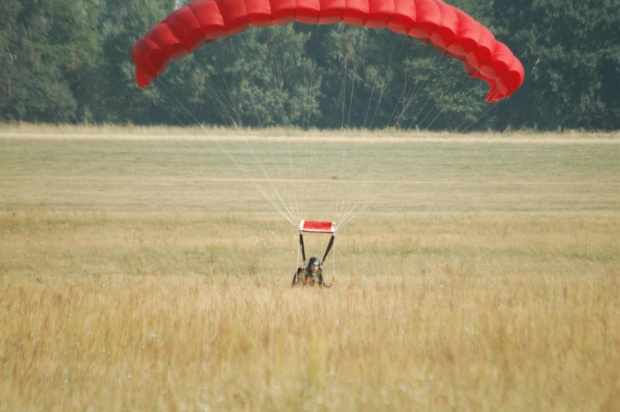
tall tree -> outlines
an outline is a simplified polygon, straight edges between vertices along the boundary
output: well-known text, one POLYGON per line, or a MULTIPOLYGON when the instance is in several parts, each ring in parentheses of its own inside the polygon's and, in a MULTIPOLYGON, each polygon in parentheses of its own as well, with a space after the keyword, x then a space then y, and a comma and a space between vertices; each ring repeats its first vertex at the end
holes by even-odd
POLYGON ((98 56, 97 20, 98 4, 97 0, 81 0, 70 2, 59 0, 50 0, 43 2, 32 0, 15 1, 7 0, 0 5, 4 29, 0 34, 0 46, 2 50, 2 61, 7 73, 0 82, 2 88, 5 92, 0 102, 0 117, 8 119, 61 122, 79 120, 87 116, 91 93, 87 90, 93 76, 98 56))
POLYGON ((97 117, 99 121, 117 122, 123 123, 128 122, 147 123, 160 117, 162 110, 158 105, 158 95, 151 90, 144 92, 135 85, 131 55, 131 49, 133 45, 150 27, 170 13, 175 6, 175 0, 104 0, 100 17, 100 33, 103 52, 103 60, 100 71, 105 81, 104 89, 102 98, 105 103, 105 107, 97 117))
POLYGON ((516 104, 511 111, 504 113, 502 125, 511 124, 515 126, 541 127, 545 129, 566 128, 611 129, 620 128, 620 100, 616 91, 620 89, 620 56, 618 20, 620 13, 620 3, 616 0, 496 0, 494 6, 497 24, 501 26, 524 64, 526 71, 526 80, 522 90, 512 96, 516 104))

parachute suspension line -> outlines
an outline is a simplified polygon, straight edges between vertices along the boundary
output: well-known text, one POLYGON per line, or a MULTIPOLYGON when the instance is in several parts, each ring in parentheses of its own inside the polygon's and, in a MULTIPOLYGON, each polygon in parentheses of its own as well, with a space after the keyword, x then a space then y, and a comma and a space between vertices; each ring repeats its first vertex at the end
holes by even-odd
POLYGON ((433 119, 426 127, 426 129, 430 129, 436 120, 443 114, 445 110, 445 106, 443 107, 441 107, 441 108, 437 114, 433 119))
POLYGON ((346 225, 352 220, 367 209, 377 200, 385 194, 390 189, 397 183, 402 183, 402 178, 391 185, 385 184, 382 190, 374 194, 367 203, 358 209, 354 212, 349 213, 349 214, 342 222, 338 224, 338 230, 339 230, 346 225))
POLYGON ((339 186, 338 195, 336 203, 337 211, 336 209, 337 215, 336 213, 337 219, 337 224, 342 219, 342 215, 344 210, 344 201, 342 197, 343 192, 344 178, 344 168, 347 151, 346 149, 347 145, 343 144, 344 148, 342 151, 340 170, 338 178, 339 182, 339 186))
POLYGON ((302 53, 303 79, 303 92, 302 105, 301 128, 306 131, 306 126, 305 122, 306 114, 307 106, 309 104, 308 99, 309 95, 308 90, 309 84, 307 71, 308 71, 307 43, 306 37, 305 37, 304 37, 302 53))
MULTIPOLYGON (((272 73, 274 80, 274 86, 277 90, 279 101, 283 103, 284 101, 282 88, 284 83, 282 71, 277 61, 272 42, 272 30, 269 26, 266 30, 267 45, 272 73)), ((299 221, 299 214, 298 209, 294 212, 295 207, 280 168, 276 162, 276 168, 285 194, 288 200, 289 206, 296 221, 299 221)), ((286 118, 283 106, 280 111, 281 113, 281 123, 285 126, 290 126, 289 119, 286 118)), ((289 164, 290 166, 292 163, 290 148, 290 144, 287 144, 288 148, 289 164)), ((272 146, 271 150, 273 159, 277 159, 272 146)))
MULTIPOLYGON (((295 204, 292 199, 287 186, 286 180, 283 175, 280 167, 276 161, 275 165, 281 186, 288 203, 287 204, 291 215, 294 221, 301 221, 298 212, 295 211, 295 204)), ((274 151, 273 146, 271 147, 272 159, 277 159, 278 157, 274 151)), ((291 158, 290 149, 288 153, 290 159, 291 158)), ((289 166, 292 163, 289 159, 289 166)))
POLYGON ((460 133, 465 133, 473 126, 477 124, 485 117, 491 112, 499 106, 497 104, 493 104, 488 108, 475 120, 464 120, 454 131, 460 133), (459 132, 459 128, 467 121, 468 121, 469 125, 461 130, 459 132))
MULTIPOLYGON (((239 110, 237 109, 235 93, 234 94, 235 75, 234 66, 231 60, 231 55, 228 49, 229 47, 225 41, 221 42, 216 42, 214 45, 223 51, 228 59, 228 63, 227 64, 230 69, 230 82, 227 80, 226 71, 220 60, 220 53, 213 53, 215 61, 218 67, 217 71, 224 85, 227 94, 221 93, 222 96, 228 96, 229 105, 228 106, 235 114, 237 118, 237 121, 233 121, 233 125, 237 127, 243 126, 243 124, 239 110)), ((217 86, 213 85, 213 90, 218 90, 217 86)))
MULTIPOLYGON (((356 199, 354 203, 352 202, 349 208, 346 210, 342 219, 343 225, 347 223, 350 220, 355 216, 357 216, 361 210, 365 210, 368 206, 376 201, 380 196, 376 191, 373 195, 371 192, 372 187, 367 184, 360 196, 356 199), (365 202, 364 204, 364 199, 370 199, 365 202)), ((362 181, 366 181, 366 175, 362 181)), ((383 192, 381 190, 381 195, 383 192)), ((342 225, 339 225, 340 228, 342 225)))
MULTIPOLYGON (((185 118, 185 122, 184 122, 170 109, 165 105, 165 101, 162 96, 158 93, 157 89, 153 89, 152 93, 160 104, 179 125, 186 126, 188 122, 193 124, 193 121, 184 113, 182 113, 181 117, 185 118)), ((157 80, 159 79, 154 79, 157 80)))
MULTIPOLYGON (((360 207, 369 196, 373 189, 370 178, 371 177, 371 173, 376 172, 376 165, 366 165, 361 162, 364 157, 360 153, 361 143, 355 145, 355 152, 353 153, 352 162, 354 163, 347 168, 357 174, 358 178, 352 181, 357 182, 351 186, 355 195, 348 195, 348 202, 343 202, 340 212, 340 219, 346 221, 351 214, 360 207), (363 168, 364 172, 363 174, 358 174, 354 172, 360 168, 363 168)), ((372 151, 372 146, 367 149, 372 151)))
POLYGON ((310 90, 311 92, 308 98, 307 128, 310 128, 310 118, 312 114, 312 102, 315 91, 317 87, 315 76, 317 71, 316 67, 316 55, 318 48, 319 37, 319 33, 320 25, 315 25, 315 32, 313 37, 311 34, 311 51, 312 53, 310 63, 311 74, 310 81, 310 90))
MULTIPOLYGON (((343 205, 342 215, 341 219, 346 221, 351 214, 364 202, 364 199, 368 199, 372 188, 371 184, 369 183, 369 179, 371 171, 375 171, 375 168, 366 166, 360 163, 360 156, 358 153, 360 145, 355 145, 355 153, 353 157, 354 166, 353 171, 359 167, 364 167, 364 174, 356 180, 358 182, 354 191, 357 195, 357 198, 352 198, 349 204, 343 205)), ((372 148, 368 149, 372 151, 372 148)))
MULTIPOLYGON (((290 174, 291 179, 295 182, 297 181, 296 177, 295 166, 294 168, 293 158, 290 145, 290 141, 287 141, 287 148, 289 160, 290 174)), ((294 201, 294 205, 296 213, 296 221, 301 221, 300 207, 299 192, 295 189, 297 184, 293 183, 294 201)))
MULTIPOLYGON (((405 115, 409 108, 413 104, 414 100, 417 95, 422 89, 428 80, 428 78, 421 81, 415 81, 411 91, 407 97, 404 101, 403 106, 399 114, 394 122, 394 127, 399 127, 401 121, 405 115)), ((413 70, 405 73, 405 87, 403 87, 403 92, 401 95, 401 99, 404 94, 407 87, 409 72, 413 78, 413 70)), ((428 46, 422 48, 416 60, 422 59, 428 46)), ((435 56, 432 61, 432 65, 437 57, 435 56)), ((394 116, 394 111, 391 115, 394 116)))
MULTIPOLYGON (((210 76, 206 76, 205 81, 208 93, 207 94, 215 104, 214 106, 218 114, 224 121, 229 120, 233 126, 238 128, 241 123, 241 119, 240 115, 232 103, 233 102, 227 102, 226 95, 220 91, 213 81, 211 80, 210 76)), ((201 71, 201 68, 193 54, 188 59, 192 62, 197 70, 201 71)), ((222 77, 223 82, 227 88, 227 83, 223 75, 222 77)), ((218 73, 223 73, 220 69, 218 73)))
POLYGON ((345 217, 339 222, 337 230, 339 230, 359 215, 365 211, 378 200, 395 187, 403 182, 404 178, 403 174, 398 176, 400 176, 397 180, 381 182, 382 184, 381 189, 367 196, 366 195, 369 191, 370 187, 367 187, 367 189, 363 196, 359 198, 355 205, 351 207, 345 217), (362 203, 362 199, 367 199, 365 203, 362 203))
POLYGON ((373 194, 369 196, 365 196, 370 190, 365 190, 364 195, 367 200, 364 204, 361 204, 363 197, 358 198, 357 202, 351 207, 349 209, 338 226, 338 230, 346 225, 357 216, 364 211, 387 191, 389 187, 386 184, 382 190, 373 194))
MULTIPOLYGON (((343 196, 344 190, 344 179, 345 181, 344 172, 345 161, 347 158, 348 151, 347 148, 348 145, 343 144, 343 148, 342 152, 340 170, 339 183, 338 196, 336 206, 336 210, 337 222, 340 222, 342 219, 345 211, 348 206, 347 204, 346 197, 343 196)), ((354 154, 353 158, 355 161, 356 157, 354 154)), ((357 144, 356 146, 355 152, 357 152, 357 144)))
POLYGON ((426 127, 426 129, 430 129, 436 120, 444 113, 445 109, 445 107, 442 107, 437 114, 432 120, 426 127))
POLYGON ((341 90, 342 99, 341 120, 341 130, 344 126, 344 117, 346 101, 347 76, 348 68, 347 38, 346 35, 347 29, 347 25, 342 25, 343 29, 342 39, 343 63, 343 68, 340 72, 344 74, 343 76, 341 90))
MULTIPOLYGON (((280 196, 280 200, 284 208, 284 210, 275 202, 271 198, 252 176, 250 176, 247 172, 237 161, 221 144, 217 139, 213 138, 211 139, 228 158, 243 174, 248 179, 249 179, 264 196, 285 219, 295 227, 299 226, 295 221, 294 217, 286 207, 280 196), (284 212, 285 209, 287 213, 284 212)), ((156 79, 157 84, 161 84, 172 97, 196 124, 202 129, 206 136, 211 136, 203 124, 199 122, 195 117, 172 92, 168 89, 164 83, 156 79)), ((262 165, 249 145, 246 138, 243 139, 264 172, 262 165)), ((265 174, 270 183, 272 181, 266 173, 265 174)), ((279 193, 276 191, 279 198, 279 193)))
MULTIPOLYGON (((292 206, 286 203, 271 177, 249 143, 247 137, 244 133, 244 138, 243 140, 245 145, 260 168, 263 174, 268 181, 271 188, 280 202, 283 208, 287 213, 289 217, 288 221, 295 225, 298 225, 294 223, 297 219, 292 210, 292 206)), ((251 104, 260 127, 264 126, 256 110, 256 105, 254 101, 254 96, 251 88, 249 88, 249 96, 251 104)), ((234 44, 232 37, 229 37, 229 48, 235 61, 237 61, 237 57, 234 44)), ((241 74, 245 82, 249 83, 244 69, 241 63, 240 68, 241 74)), ((279 180, 283 183, 284 190, 287 194, 286 186, 282 179, 279 180)), ((276 168, 279 174, 279 168, 277 165, 276 168)))
POLYGON ((310 84, 309 88, 310 92, 307 100, 308 102, 307 119, 306 128, 310 128, 310 119, 312 111, 312 99, 314 94, 315 86, 315 71, 316 53, 318 48, 318 44, 319 32, 320 25, 315 25, 315 31, 314 35, 310 34, 311 42, 311 58, 309 62, 311 75, 310 80, 310 84))
MULTIPOLYGON (((339 227, 341 227, 347 224, 359 214, 366 210, 390 189, 402 181, 402 178, 391 184, 387 184, 383 185, 383 190, 377 191, 373 193, 371 191, 371 187, 367 186, 363 194, 359 197, 355 203, 351 205, 347 211, 345 212, 339 227)), ((415 87, 410 95, 407 99, 408 101, 413 100, 414 96, 419 92, 427 80, 425 80, 415 87)), ((433 93, 427 100, 418 114, 411 123, 418 118, 427 104, 435 93, 433 93)), ((432 126, 435 121, 443 111, 442 109, 439 114, 437 114, 428 127, 432 126)), ((448 87, 450 90, 456 83, 455 79, 448 87)), ((391 62, 394 54, 392 53, 388 70, 391 70, 391 62)), ((427 118, 431 111, 429 111, 424 117, 423 121, 427 118)), ((398 55, 400 55, 402 51, 402 44, 401 48, 398 55)), ((434 56, 433 61, 438 57, 434 56)), ((404 112, 399 116, 403 117, 404 112)), ((412 103, 407 103, 409 107, 412 103)), ((423 53, 425 49, 423 49, 421 53, 423 53)))
MULTIPOLYGON (((367 198, 370 199, 364 204, 360 202, 367 196, 368 189, 364 194, 349 210, 340 223, 339 222, 338 229, 344 226, 361 213, 366 210, 388 191, 398 184, 402 182, 402 177, 390 184, 384 184, 382 190, 373 194, 367 198)), ((442 108, 427 127, 430 128, 437 118, 446 110, 442 108)), ((457 82, 455 78, 448 86, 445 90, 451 90, 457 82)), ((421 125, 430 114, 436 103, 434 103, 432 108, 424 117, 420 123, 421 125)), ((435 95, 435 93, 431 93, 427 102, 435 95)))
POLYGON ((295 217, 290 208, 283 199, 275 185, 274 186, 273 180, 267 172, 262 163, 256 155, 256 153, 248 142, 247 138, 244 137, 244 142, 249 151, 251 152, 252 156, 259 166, 264 175, 268 181, 272 189, 278 198, 284 209, 287 211, 289 218, 288 220, 294 225, 297 226, 295 222, 295 217))
MULTIPOLYGON (((353 193, 363 193, 361 198, 346 200, 350 198, 350 195, 344 197, 345 187, 345 175, 344 177, 345 165, 349 157, 349 144, 343 144, 340 162, 340 174, 338 178, 336 210, 337 222, 345 220, 368 193, 371 189, 366 186, 366 190, 362 190, 369 174, 372 168, 366 167, 364 175, 359 179, 354 179, 349 181, 350 185, 360 186, 356 188, 350 186, 348 190, 353 193)), ((342 92, 342 112, 341 127, 345 126, 344 113, 346 107, 347 85, 349 79, 350 49, 349 39, 346 26, 343 29, 343 67, 340 73, 344 73, 342 92)), ((348 117, 345 125, 350 127, 351 117, 355 88, 356 64, 351 64, 352 68, 351 90, 349 100, 348 117)), ((360 145, 356 144, 352 155, 353 165, 346 166, 348 170, 350 166, 356 169, 360 166, 358 153, 360 145)), ((369 102, 364 123, 366 125, 371 102, 369 102)), ((375 85, 379 77, 378 71, 375 77, 375 85)), ((388 64, 388 70, 391 70, 391 64, 388 64)), ((392 49, 392 58, 394 53, 392 49)))
MULTIPOLYGON (((303 151, 303 174, 302 183, 303 181, 302 188, 301 207, 302 217, 304 214, 304 203, 306 200, 306 189, 308 185, 305 182, 307 177, 308 169, 308 164, 309 152, 307 149, 303 151)), ((308 147, 308 142, 309 138, 306 132, 303 139, 304 142, 303 147, 306 148, 308 147)))
MULTIPOLYGON (((430 93, 430 94, 422 108, 418 114, 411 122, 408 128, 410 128, 413 124, 419 117, 427 103, 432 99, 433 103, 431 107, 425 115, 418 124, 420 127, 437 106, 437 102, 433 98, 438 94, 436 90, 435 90, 430 93)), ((429 129, 435 121, 444 111, 446 107, 439 107, 439 113, 433 118, 432 122, 424 128, 429 129)), ((448 85, 445 90, 451 91, 456 84, 458 79, 454 78, 448 85)), ((455 64, 453 63, 451 67, 455 64)))
MULTIPOLYGON (((347 128, 349 128, 351 124, 351 114, 353 103, 355 88, 357 82, 356 81, 358 77, 358 66, 357 61, 354 57, 352 60, 351 79, 351 90, 349 100, 349 104, 347 118, 347 128)), ((351 50, 355 49, 355 41, 353 40, 350 48, 351 50)))
MULTIPOLYGON (((164 89, 166 93, 168 93, 175 101, 181 108, 184 112, 183 117, 189 122, 199 124, 196 118, 186 107, 177 97, 167 86, 164 81, 158 78, 155 78, 154 81, 164 89)), ((164 101, 162 98, 162 102, 164 101)))
MULTIPOLYGON (((208 95, 215 104, 216 110, 224 122, 229 121, 231 125, 237 128, 242 126, 242 121, 240 113, 237 109, 234 94, 231 90, 223 68, 218 57, 220 53, 211 53, 218 68, 216 73, 224 85, 226 92, 221 91, 209 75, 205 77, 205 83, 207 87, 208 95)), ((200 73, 203 69, 197 60, 194 54, 190 54, 189 58, 200 73)), ((226 47, 223 42, 218 42, 212 47, 226 47)))
MULTIPOLYGON (((358 155, 360 144, 355 145, 355 152, 353 156, 353 165, 348 166, 348 169, 358 170, 358 167, 363 167, 364 173, 359 179, 355 179, 356 183, 353 192, 357 194, 357 198, 349 196, 351 200, 347 201, 343 201, 338 204, 338 222, 342 221, 346 222, 354 212, 367 198, 372 189, 368 179, 373 168, 360 164, 360 156, 358 155)), ((390 55, 385 68, 378 98, 370 126, 373 127, 382 99, 385 90, 389 81, 389 78, 394 69, 394 62, 395 58, 401 55, 407 40, 405 36, 398 45, 398 37, 394 37, 390 49, 390 55)), ((364 122, 364 126, 366 126, 372 102, 372 96, 379 80, 379 70, 377 70, 373 83, 372 93, 366 111, 364 122)), ((388 37, 389 33, 383 35, 383 44, 377 60, 378 66, 382 65, 388 37)), ((346 144, 342 159, 342 169, 344 169, 344 163, 347 145, 346 144)), ((343 189, 343 183, 344 179, 341 178, 341 182, 339 196, 343 189)))
MULTIPOLYGON (((402 104, 402 108, 397 117, 396 121, 394 121, 394 127, 398 127, 399 121, 409 104, 409 99, 403 99, 407 91, 409 71, 405 70, 405 75, 403 81, 403 86, 400 95, 396 101, 393 109, 387 124, 390 125, 395 116, 399 106, 402 104)), ((405 68, 408 60, 409 52, 410 48, 411 47, 406 47, 405 64, 405 68)), ((418 59, 420 59, 424 53, 427 47, 423 47, 419 53, 418 59)), ((408 46, 412 45, 412 42, 407 42, 408 46)), ((402 55, 402 48, 398 56, 402 55)))
MULTIPOLYGON (((279 66, 278 62, 275 56, 272 44, 271 37, 271 27, 267 27, 266 30, 267 45, 269 57, 270 58, 272 74, 274 78, 275 87, 277 91, 279 100, 282 104, 284 102, 283 93, 282 89, 284 81, 283 80, 282 71, 279 66)), ((290 126, 289 121, 286 117, 284 107, 280 108, 281 121, 284 127, 290 126)))
MULTIPOLYGON (((227 50, 228 63, 228 67, 231 68, 231 84, 229 87, 227 82, 225 83, 227 91, 231 101, 233 109, 235 113, 239 113, 237 106, 235 94, 235 77, 234 62, 232 58, 233 54, 231 51, 232 45, 232 41, 231 37, 229 37, 222 42, 224 46, 227 50)), ((220 69, 222 73, 225 73, 220 65, 220 69)), ((240 123, 241 127, 244 124, 240 123)), ((225 76, 222 77, 225 78, 225 76)))
MULTIPOLYGON (((307 117, 305 120, 305 128, 310 129, 310 121, 312 113, 312 105, 314 90, 316 86, 315 81, 316 81, 315 76, 316 71, 314 65, 316 61, 316 55, 318 48, 320 29, 320 25, 314 25, 314 34, 310 34, 310 40, 311 58, 309 63, 310 69, 310 92, 306 100, 307 102, 307 117)), ((308 185, 305 180, 308 178, 309 149, 309 134, 304 132, 302 141, 303 159, 301 187, 301 198, 299 212, 300 217, 305 215, 305 203, 307 199, 306 189, 308 185)))
POLYGON ((345 184, 345 164, 350 157, 353 163, 347 166, 347 170, 354 171, 361 167, 360 160, 359 151, 361 144, 355 144, 353 153, 349 156, 349 152, 350 145, 345 142, 342 146, 342 151, 339 181, 338 197, 336 205, 336 210, 337 222, 344 220, 355 206, 361 200, 353 197, 351 193, 358 194, 363 191, 362 196, 365 196, 368 191, 368 186, 364 191, 364 184, 372 168, 368 166, 364 168, 365 174, 358 179, 348 179, 349 184, 348 191, 351 192, 344 196, 345 184))
MULTIPOLYGON (((254 112, 254 115, 260 127, 264 126, 263 125, 261 119, 256 109, 257 105, 255 104, 254 97, 252 90, 252 87, 248 87, 248 93, 251 105, 254 112)), ((231 52, 235 62, 238 60, 236 53, 234 44, 233 39, 234 36, 230 36, 227 38, 229 46, 229 49, 231 52)), ((240 70, 242 76, 244 81, 249 85, 250 83, 247 78, 245 72, 242 62, 239 64, 240 70)), ((234 76, 234 65, 232 65, 233 71, 233 78, 234 76)))
MULTIPOLYGON (((430 114, 435 108, 437 104, 436 100, 435 102, 434 100, 430 108, 429 109, 425 114, 423 118, 419 121, 418 125, 421 126, 430 114)), ((430 100, 434 94, 433 92, 429 98, 430 100)), ((421 127, 422 128, 424 129, 425 128, 421 127)), ((417 120, 417 117, 416 118, 417 120)))
MULTIPOLYGON (((376 105, 373 116, 370 126, 372 128, 374 124, 375 119, 378 112, 384 91, 387 86, 387 82, 392 71, 392 64, 394 56, 394 52, 395 48, 392 46, 390 56, 387 67, 385 73, 384 79, 379 98, 376 105)), ((401 50, 408 38, 405 36, 402 41, 401 46, 401 50)), ((398 54, 400 55, 400 50, 398 54)), ((396 41, 395 39, 393 43, 396 41)))
MULTIPOLYGON (((437 91, 433 89, 429 94, 426 100, 416 115, 412 119, 407 128, 407 129, 411 129, 414 123, 418 120, 420 116, 424 111, 429 102, 431 102, 437 93, 437 91)), ((434 101, 427 113, 426 111, 424 116, 417 125, 418 126, 422 125, 422 124, 426 119, 436 105, 436 101, 434 101)), ((456 83, 456 79, 454 82, 448 87, 452 87, 456 83)))
POLYGON ((357 64, 353 64, 352 72, 351 87, 351 91, 349 101, 349 105, 347 123, 347 128, 351 127, 350 126, 351 118, 351 113, 353 104, 353 100, 356 82, 357 74, 357 64))
MULTIPOLYGON (((344 166, 347 159, 349 145, 344 144, 343 147, 343 154, 341 158, 341 165, 340 188, 338 194, 337 212, 338 222, 342 221, 346 221, 359 204, 366 198, 371 189, 368 179, 373 167, 366 167, 360 163, 359 149, 361 144, 356 144, 352 158, 353 164, 347 166, 347 170, 356 170, 362 166, 364 170, 364 174, 357 179, 351 179, 350 183, 349 191, 356 194, 357 198, 350 195, 343 198, 344 186, 344 166)), ((387 83, 387 79, 391 72, 393 67, 392 63, 394 56, 395 47, 392 47, 389 60, 385 72, 381 89, 370 127, 372 127, 387 83)), ((372 97, 369 101, 364 120, 364 126, 366 125, 372 101, 372 97)), ((353 78, 352 83, 351 97, 349 109, 349 113, 351 112, 355 82, 353 78)), ((379 77, 379 71, 377 71, 373 84, 373 92, 379 77)), ((381 47, 381 52, 378 61, 380 64, 383 59, 383 51, 386 47, 381 47)), ((383 39, 384 45, 386 42, 386 37, 384 34, 383 39)), ((355 66, 353 75, 355 77, 355 66)), ((401 44, 401 50, 404 43, 401 44)))
MULTIPOLYGON (((288 200, 288 205, 291 205, 292 209, 292 202, 285 183, 280 169, 279 166, 276 166, 282 185, 283 189, 288 200)), ((273 187, 274 191, 280 199, 285 208, 291 217, 292 220, 295 221, 299 220, 299 216, 292 212, 285 202, 280 198, 279 192, 277 188, 273 187)), ((255 156, 253 151, 246 139, 244 139, 245 143, 248 147, 252 153, 254 157, 259 164, 265 175, 267 179, 271 182, 271 178, 263 167, 259 159, 255 156)), ((230 114, 229 116, 234 126, 238 128, 237 123, 230 114)), ((219 93, 216 91, 215 95, 217 100, 222 107, 221 99, 218 98, 219 93)), ((240 117, 239 113, 235 109, 235 113, 239 119, 240 117)), ((273 147, 272 149, 271 149, 273 154, 273 147)), ((211 82, 209 79, 209 83, 211 82)), ((275 158, 275 156, 272 157, 275 158)))
MULTIPOLYGON (((376 70, 374 77, 373 84, 371 90, 370 96, 368 100, 368 104, 366 110, 362 127, 365 128, 366 126, 372 100, 379 76, 379 70, 376 70)), ((384 30, 380 32, 384 35, 382 35, 382 44, 379 51, 379 55, 376 61, 378 63, 382 61, 382 57, 385 50, 385 45, 387 41, 387 37, 384 33, 388 32, 384 30)))
MULTIPOLYGON (((278 63, 277 57, 273 47, 272 38, 272 31, 269 26, 266 33, 267 45, 271 66, 274 83, 273 87, 277 89, 278 95, 280 102, 284 102, 282 87, 284 83, 282 71, 278 63)), ((291 196, 286 180, 283 175, 280 167, 276 162, 276 168, 281 184, 280 186, 286 197, 291 215, 295 221, 300 221, 298 196, 294 195, 295 199, 291 196)), ((291 150, 290 149, 290 142, 287 142, 287 149, 289 160, 289 164, 291 171, 291 175, 290 176, 294 178, 294 173, 291 150)), ((290 126, 290 119, 286 118, 284 110, 281 110, 281 121, 284 126, 290 126)), ((277 157, 272 145, 271 149, 272 157, 275 160, 277 157)), ((278 191, 276 188, 276 194, 278 191)))
POLYGON ((413 117, 413 118, 406 129, 411 129, 411 128, 413 125, 418 119, 422 112, 426 106, 431 100, 432 93, 431 92, 431 96, 428 97, 418 112, 416 116, 413 117))

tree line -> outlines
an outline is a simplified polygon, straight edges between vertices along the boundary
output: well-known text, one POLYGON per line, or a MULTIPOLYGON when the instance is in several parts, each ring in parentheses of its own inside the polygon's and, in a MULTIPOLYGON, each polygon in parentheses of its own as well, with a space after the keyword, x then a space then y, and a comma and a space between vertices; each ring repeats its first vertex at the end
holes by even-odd
POLYGON ((487 84, 468 77, 460 64, 415 40, 383 30, 354 28, 343 25, 319 26, 296 24, 266 29, 250 29, 242 34, 208 44, 188 58, 171 64, 168 71, 145 91, 135 85, 130 48, 140 36, 179 5, 176 0, 2 0, 0 8, 0 120, 65 123, 204 124, 267 127, 275 125, 324 128, 351 127, 456 130, 460 131, 514 128, 612 130, 620 129, 620 30, 617 23, 620 7, 618 0, 455 0, 451 2, 491 29, 498 39, 507 44, 522 62, 526 72, 525 84, 510 98, 497 104, 484 103, 487 84))

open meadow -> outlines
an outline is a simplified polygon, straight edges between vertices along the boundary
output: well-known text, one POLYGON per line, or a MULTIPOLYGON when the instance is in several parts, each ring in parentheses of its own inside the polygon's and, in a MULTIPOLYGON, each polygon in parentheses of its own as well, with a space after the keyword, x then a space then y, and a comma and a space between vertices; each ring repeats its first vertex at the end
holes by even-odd
MULTIPOLYGON (((412 411, 620 411, 620 134, 489 133, 458 135, 421 132, 320 132, 121 127, 0 125, 0 411, 412 411), (298 260, 298 232, 284 217, 318 219, 352 218, 336 235, 335 255, 328 258, 324 270, 331 289, 289 287, 298 260), (297 172, 309 149, 322 152, 311 172, 297 172), (275 186, 284 199, 263 197, 275 186)), ((322 254, 327 238, 308 234, 308 254, 322 254)))

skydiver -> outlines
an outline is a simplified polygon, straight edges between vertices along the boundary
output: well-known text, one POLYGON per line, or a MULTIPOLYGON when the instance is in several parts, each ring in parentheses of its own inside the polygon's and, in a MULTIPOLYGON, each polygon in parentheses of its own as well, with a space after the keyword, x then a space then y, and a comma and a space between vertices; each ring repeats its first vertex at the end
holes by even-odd
POLYGON ((305 268, 303 266, 298 268, 293 278, 292 286, 295 286, 297 284, 302 284, 312 286, 318 281, 319 286, 324 287, 328 287, 332 285, 326 285, 323 280, 323 276, 322 272, 323 268, 319 258, 315 257, 311 257, 308 262, 305 268))

